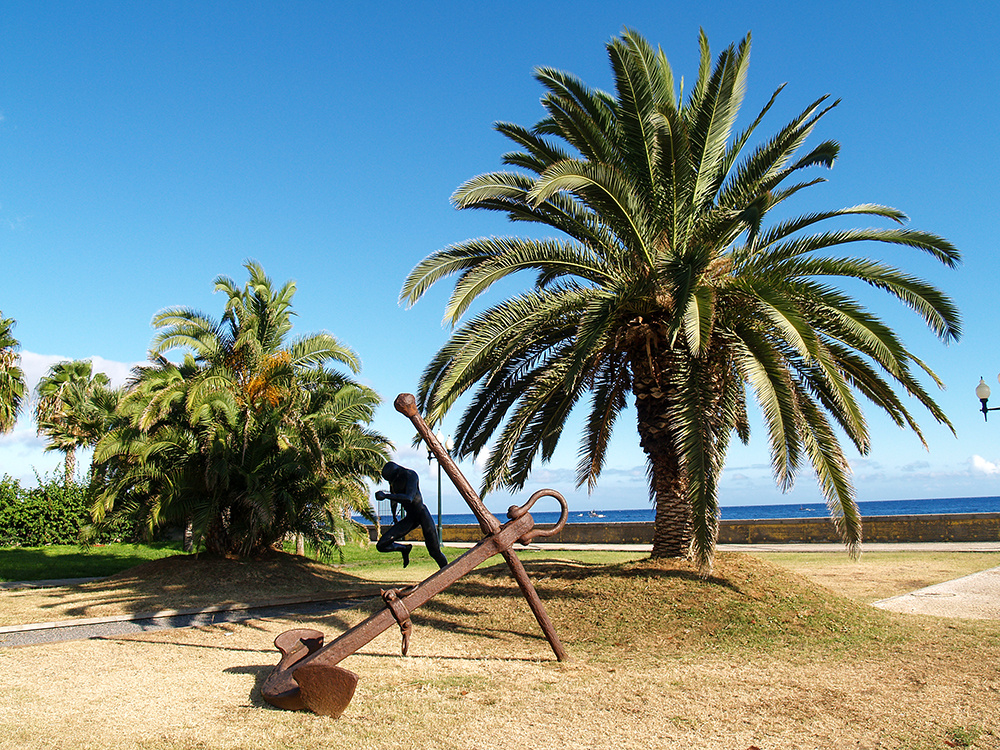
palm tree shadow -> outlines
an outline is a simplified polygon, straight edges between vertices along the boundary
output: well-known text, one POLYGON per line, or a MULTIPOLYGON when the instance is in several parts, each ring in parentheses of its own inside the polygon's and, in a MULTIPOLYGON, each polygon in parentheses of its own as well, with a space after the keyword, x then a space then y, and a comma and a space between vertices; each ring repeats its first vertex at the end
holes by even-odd
MULTIPOLYGON (((521 628, 511 618, 499 619, 488 616, 490 606, 478 607, 476 602, 524 600, 505 563, 478 569, 472 577, 461 579, 444 591, 454 595, 434 598, 412 613, 415 627, 413 640, 419 639, 420 630, 426 629, 465 637, 500 641, 519 640, 537 644, 545 643, 545 637, 532 618, 520 618, 521 628)), ((525 567, 542 599, 555 598, 574 600, 583 607, 602 596, 599 590, 575 588, 574 583, 601 576, 634 581, 638 587, 647 579, 675 579, 686 582, 722 587, 739 594, 740 587, 725 578, 714 576, 703 578, 695 571, 669 565, 659 566, 652 563, 612 565, 562 560, 537 560, 526 563, 525 567)), ((255 681, 249 697, 255 707, 273 708, 262 696, 262 686, 275 665, 248 665, 228 668, 224 673, 252 675, 255 681)), ((351 627, 345 618, 332 614, 314 621, 328 633, 325 642, 329 643, 351 627)), ((358 606, 364 611, 377 612, 383 608, 381 601, 376 598, 358 606)), ((365 652, 348 655, 358 658, 399 656, 399 653, 365 652)), ((461 659, 470 658, 441 654, 424 655, 406 658, 461 659)), ((536 658, 510 656, 513 660, 535 662, 536 658)))
MULTIPOLYGON (((741 591, 738 585, 729 579, 713 575, 702 577, 696 570, 679 567, 677 561, 669 559, 660 564, 649 558, 639 561, 611 564, 582 562, 570 560, 547 559, 522 562, 540 595, 547 588, 563 583, 569 584, 598 576, 606 576, 617 579, 627 579, 636 581, 674 579, 723 587, 737 593, 741 591)), ((497 579, 511 577, 506 564, 502 563, 479 569, 475 572, 483 576, 497 579)), ((571 591, 560 588, 560 595, 576 595, 571 591)))
POLYGON ((57 612, 66 619, 101 616, 108 613, 134 615, 170 610, 208 608, 232 604, 239 607, 259 603, 261 607, 291 599, 346 599, 378 595, 379 584, 335 571, 318 572, 308 559, 282 554, 273 559, 247 560, 179 555, 146 562, 101 580, 72 586, 47 589, 32 594, 39 599, 38 608, 57 612))

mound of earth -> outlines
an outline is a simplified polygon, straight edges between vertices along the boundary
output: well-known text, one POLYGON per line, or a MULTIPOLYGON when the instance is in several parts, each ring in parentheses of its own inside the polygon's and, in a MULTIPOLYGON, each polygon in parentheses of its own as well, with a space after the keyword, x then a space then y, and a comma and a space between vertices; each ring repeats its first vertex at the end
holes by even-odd
MULTIPOLYGON (((740 553, 719 554, 711 577, 701 578, 695 566, 683 560, 643 560, 616 565, 600 565, 554 560, 531 562, 525 565, 563 640, 596 652, 607 648, 678 653, 721 648, 778 648, 808 641, 814 646, 822 643, 840 648, 862 647, 898 637, 899 633, 883 612, 837 595, 804 577, 766 561, 740 553)), ((519 612, 526 633, 534 630, 527 607, 511 607, 511 598, 520 596, 503 563, 480 571, 449 589, 449 608, 480 622, 483 628, 495 628, 519 612)), ((442 619, 452 627, 460 626, 460 618, 449 618, 442 607, 442 619)))
POLYGON ((148 590, 184 591, 186 598, 216 597, 229 601, 265 601, 276 598, 370 591, 372 586, 308 558, 275 551, 263 557, 244 559, 207 555, 179 555, 149 561, 121 572, 105 580, 103 585, 118 586, 134 585, 148 590))

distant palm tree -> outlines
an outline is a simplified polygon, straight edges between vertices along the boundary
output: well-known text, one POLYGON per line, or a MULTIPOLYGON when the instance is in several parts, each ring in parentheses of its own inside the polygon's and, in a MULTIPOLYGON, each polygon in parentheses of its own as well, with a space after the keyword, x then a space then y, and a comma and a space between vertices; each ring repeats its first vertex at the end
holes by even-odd
POLYGON ((537 275, 534 288, 492 306, 455 330, 424 372, 418 399, 431 422, 439 421, 464 393, 475 389, 458 429, 457 450, 466 455, 490 448, 482 491, 524 485, 535 458, 551 459, 571 410, 583 400, 588 418, 579 452, 578 481, 593 488, 604 464, 613 425, 633 398, 656 511, 653 557, 695 555, 704 571, 710 568, 718 527, 718 485, 731 435, 748 441, 747 390, 760 406, 769 440, 774 478, 784 490, 808 458, 846 543, 856 552, 863 535, 849 469, 835 427, 864 455, 870 450, 869 434, 858 397, 869 400, 900 426, 920 430, 891 385, 895 383, 929 410, 935 420, 951 425, 915 375, 924 373, 941 383, 885 323, 835 283, 840 279, 863 282, 912 308, 944 342, 959 337, 959 316, 952 302, 936 287, 877 260, 831 254, 834 247, 873 241, 922 250, 949 268, 959 263, 959 251, 937 235, 901 228, 844 229, 841 217, 875 215, 902 225, 906 217, 897 209, 867 204, 765 222, 774 211, 820 179, 799 177, 808 167, 832 166, 840 147, 827 140, 801 156, 798 149, 832 105, 822 96, 767 140, 751 140, 780 89, 743 133, 732 132, 744 93, 750 38, 725 50, 713 64, 704 33, 698 79, 684 101, 666 57, 632 30, 608 43, 616 93, 593 90, 571 75, 548 68, 537 69, 547 116, 531 129, 502 122, 495 127, 518 146, 502 160, 519 170, 483 174, 460 186, 453 199, 458 207, 504 212, 511 220, 547 226, 563 235, 552 239, 488 238, 469 240, 436 252, 420 263, 407 277, 400 298, 413 305, 436 281, 458 276, 444 319, 454 325, 494 283, 525 270, 537 275), (832 219, 836 227, 813 235, 804 233, 832 219))
POLYGON ((191 523, 194 538, 212 553, 250 555, 265 551, 289 534, 302 534, 322 553, 330 554, 341 537, 359 534, 359 526, 349 520, 352 511, 371 518, 366 479, 377 479, 388 457, 389 441, 367 427, 380 400, 376 392, 325 366, 340 362, 357 372, 357 356, 328 333, 320 333, 285 341, 291 329, 291 302, 296 286, 290 282, 276 290, 259 265, 247 263, 250 279, 243 289, 226 277, 216 278, 216 289, 228 294, 226 310, 221 322, 186 308, 166 310, 153 319, 157 329, 150 366, 137 369, 120 408, 122 423, 99 444, 95 455, 103 488, 94 511, 99 519, 109 512, 141 517, 149 531, 168 523, 191 523), (189 350, 181 364, 172 364, 162 355, 177 346, 189 350))
POLYGON ((94 373, 90 360, 56 362, 39 382, 36 388, 37 399, 34 411, 38 435, 47 438, 46 451, 56 450, 65 453, 64 476, 67 486, 74 480, 76 466, 76 450, 94 446, 107 428, 107 422, 114 408, 115 396, 108 377, 102 373, 94 373))
POLYGON ((3 317, 0 312, 0 433, 8 432, 14 428, 19 411, 24 403, 26 387, 23 371, 20 367, 19 343, 12 333, 15 321, 3 317))

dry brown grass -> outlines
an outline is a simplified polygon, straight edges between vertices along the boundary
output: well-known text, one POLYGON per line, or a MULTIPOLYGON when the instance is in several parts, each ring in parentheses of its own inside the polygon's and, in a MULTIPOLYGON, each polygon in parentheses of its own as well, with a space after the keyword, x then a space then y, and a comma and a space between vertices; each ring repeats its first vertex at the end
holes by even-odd
POLYGON ((126 639, 75 642, 0 651, 0 747, 172 750, 200 748, 657 748, 895 748, 912 750, 958 746, 978 735, 974 748, 1000 748, 1000 623, 912 617, 877 610, 840 596, 774 564, 743 555, 720 555, 715 578, 703 582, 685 564, 642 562, 602 565, 564 559, 526 563, 574 663, 557 664, 504 567, 493 567, 467 577, 415 613, 410 657, 399 657, 399 632, 387 632, 343 663, 362 677, 352 704, 340 720, 272 709, 260 700, 260 685, 278 659, 270 641, 289 627, 312 627, 332 633, 369 614, 371 604, 311 621, 261 620, 239 625, 157 632, 126 639))

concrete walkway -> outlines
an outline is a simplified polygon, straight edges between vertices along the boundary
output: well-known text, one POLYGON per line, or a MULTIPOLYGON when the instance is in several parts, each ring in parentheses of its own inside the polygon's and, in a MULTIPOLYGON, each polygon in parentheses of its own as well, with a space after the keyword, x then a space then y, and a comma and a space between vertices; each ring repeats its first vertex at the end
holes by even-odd
POLYGON ((157 630, 208 626, 223 623, 272 618, 300 617, 315 614, 325 615, 357 602, 358 598, 345 595, 337 598, 321 597, 289 598, 280 602, 274 601, 258 604, 237 604, 185 610, 170 610, 114 616, 34 623, 0 627, 0 648, 19 646, 31 646, 64 641, 98 638, 114 638, 126 635, 157 630))
POLYGON ((1000 620, 1000 566, 934 585, 913 592, 872 603, 875 607, 904 613, 968 619, 979 619, 1000 620))
POLYGON ((6 582, 0 582, 0 590, 28 589, 39 588, 52 588, 66 586, 78 585, 95 581, 103 580, 103 577, 91 577, 89 578, 58 579, 6 582))

